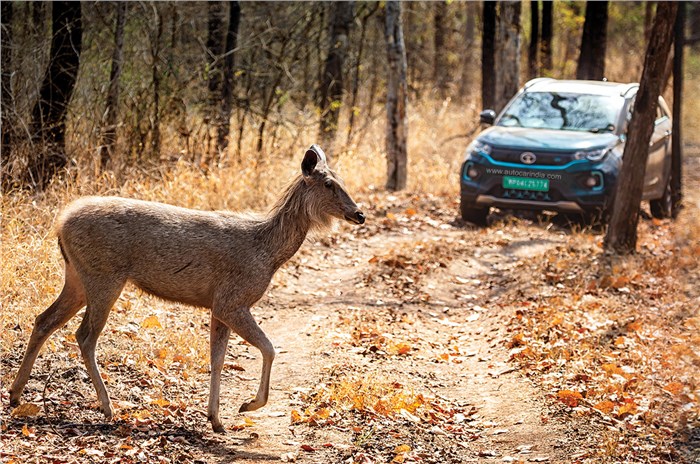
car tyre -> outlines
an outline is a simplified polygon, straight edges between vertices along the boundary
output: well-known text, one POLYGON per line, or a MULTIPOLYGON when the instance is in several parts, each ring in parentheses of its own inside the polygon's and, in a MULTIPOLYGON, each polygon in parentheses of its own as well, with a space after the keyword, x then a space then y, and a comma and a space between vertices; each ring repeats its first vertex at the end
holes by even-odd
POLYGON ((466 221, 474 224, 478 226, 482 227, 487 225, 487 218, 489 211, 489 207, 474 207, 474 205, 469 203, 462 200, 460 204, 460 211, 462 219, 466 221))
POLYGON ((669 175, 662 197, 658 199, 649 201, 651 214, 653 218, 662 219, 673 217, 673 195, 671 183, 671 176, 669 175))

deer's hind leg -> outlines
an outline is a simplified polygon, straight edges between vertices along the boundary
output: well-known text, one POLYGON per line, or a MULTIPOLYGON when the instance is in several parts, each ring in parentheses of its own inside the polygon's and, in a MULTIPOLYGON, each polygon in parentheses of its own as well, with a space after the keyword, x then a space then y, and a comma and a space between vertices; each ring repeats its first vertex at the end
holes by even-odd
POLYGON ((104 276, 94 277, 83 278, 86 290, 87 308, 82 322, 76 333, 76 337, 88 373, 96 390, 102 411, 108 420, 112 418, 114 411, 106 388, 102 379, 97 365, 95 352, 97 340, 103 330, 112 307, 119 296, 126 282, 126 278, 121 278, 114 276, 104 276))
POLYGON ((50 335, 69 321, 86 303, 84 288, 72 264, 65 262, 65 281, 63 289, 57 299, 42 313, 36 317, 34 325, 25 353, 24 357, 15 379, 10 389, 10 404, 13 408, 19 404, 21 394, 29 378, 33 366, 41 348, 50 335))

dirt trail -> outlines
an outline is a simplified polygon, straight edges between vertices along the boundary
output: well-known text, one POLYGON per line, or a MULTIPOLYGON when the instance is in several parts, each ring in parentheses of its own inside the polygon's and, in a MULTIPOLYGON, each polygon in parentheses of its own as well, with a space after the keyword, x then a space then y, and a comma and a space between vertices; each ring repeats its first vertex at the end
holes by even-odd
MULTIPOLYGON (((307 243, 293 263, 285 268, 255 313, 279 351, 273 371, 273 390, 269 405, 262 411, 248 415, 256 423, 254 440, 243 440, 249 431, 239 432, 221 440, 222 462, 279 459, 281 455, 303 462, 340 462, 337 448, 323 449, 325 443, 352 446, 357 434, 332 428, 290 427, 289 410, 297 406, 293 400, 295 391, 310 388, 334 366, 345 365, 381 376, 402 377, 414 386, 476 410, 475 434, 467 442, 463 436, 443 436, 438 447, 448 454, 435 462, 487 462, 496 459, 565 462, 570 456, 566 429, 548 416, 542 394, 507 363, 508 354, 502 343, 507 334, 500 323, 505 315, 500 303, 503 292, 512 291, 520 277, 514 274, 523 260, 542 254, 563 241, 563 233, 549 232, 538 226, 511 228, 506 233, 499 231, 484 232, 432 219, 430 225, 406 223, 394 230, 384 230, 364 238, 353 235, 354 230, 342 234, 335 244, 307 243), (358 312, 376 318, 395 318, 399 312, 413 321, 412 327, 444 349, 459 342, 459 355, 449 362, 438 363, 421 349, 418 355, 404 358, 372 356, 365 350, 338 345, 337 332, 344 329, 343 320, 358 312), (401 256, 415 247, 425 248, 429 265, 432 259, 443 260, 438 266, 409 277, 413 294, 430 295, 429 301, 406 299, 391 291, 392 279, 367 283, 369 277, 377 275, 377 257, 401 256), (300 443, 317 449, 312 453, 299 452, 300 443)), ((254 392, 256 379, 241 384, 239 376, 228 376, 223 383, 222 392, 254 392)), ((222 403, 224 421, 233 419, 242 398, 227 397, 222 403)), ((257 373, 259 361, 255 355, 238 360, 250 373, 257 373)), ((422 439, 415 430, 405 433, 414 440, 430 441, 435 431, 425 430, 422 439)), ((412 336, 398 329, 396 336, 412 336)), ((230 355, 240 354, 240 347, 235 347, 230 355)))

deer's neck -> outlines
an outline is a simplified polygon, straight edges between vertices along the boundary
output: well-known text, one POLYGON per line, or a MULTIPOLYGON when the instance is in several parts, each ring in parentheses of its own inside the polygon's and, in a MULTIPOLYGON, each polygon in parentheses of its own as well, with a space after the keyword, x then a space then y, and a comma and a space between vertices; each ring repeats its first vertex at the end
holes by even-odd
POLYGON ((293 256, 303 243, 312 225, 312 221, 303 201, 303 190, 305 186, 301 183, 295 183, 287 192, 267 219, 263 223, 260 231, 259 238, 271 260, 272 267, 275 271, 293 256))

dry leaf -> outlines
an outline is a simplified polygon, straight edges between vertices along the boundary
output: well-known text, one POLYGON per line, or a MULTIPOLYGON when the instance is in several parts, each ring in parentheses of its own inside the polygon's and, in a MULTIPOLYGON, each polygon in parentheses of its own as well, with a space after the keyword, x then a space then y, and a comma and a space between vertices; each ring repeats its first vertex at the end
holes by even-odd
POLYGON ((143 320, 141 324, 141 327, 146 328, 162 328, 162 326, 158 319, 155 315, 152 315, 143 320))
POLYGON ((14 409, 11 413, 11 417, 33 417, 39 414, 40 408, 38 405, 31 403, 24 403, 14 409))
POLYGON ((604 400, 599 402, 593 406, 596 409, 606 414, 607 414, 611 413, 615 406, 613 402, 608 400, 604 400))
POLYGON ((557 393, 557 398, 565 404, 570 407, 576 407, 578 404, 578 400, 583 398, 582 397, 581 393, 575 391, 567 390, 562 390, 557 393))
POLYGON ((674 395, 678 395, 683 392, 684 386, 682 383, 676 381, 668 383, 665 387, 664 385, 663 390, 664 390, 674 395))

